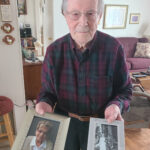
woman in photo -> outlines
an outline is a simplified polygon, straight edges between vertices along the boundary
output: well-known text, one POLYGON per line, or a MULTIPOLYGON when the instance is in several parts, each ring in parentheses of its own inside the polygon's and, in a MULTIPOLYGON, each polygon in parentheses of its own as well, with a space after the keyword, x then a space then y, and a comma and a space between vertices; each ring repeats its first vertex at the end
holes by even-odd
POLYGON ((34 149, 39 150, 53 150, 53 144, 48 138, 48 134, 50 134, 52 127, 51 123, 48 121, 39 121, 36 128, 35 135, 36 136, 27 136, 27 137, 23 146, 22 150, 36 150, 34 149))

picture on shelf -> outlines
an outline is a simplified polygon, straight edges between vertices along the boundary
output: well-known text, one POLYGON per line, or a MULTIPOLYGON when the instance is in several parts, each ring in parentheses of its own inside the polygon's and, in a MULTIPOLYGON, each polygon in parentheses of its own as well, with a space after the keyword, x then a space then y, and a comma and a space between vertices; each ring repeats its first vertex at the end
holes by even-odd
POLYGON ((21 38, 21 46, 27 49, 34 49, 34 45, 33 38, 21 38))

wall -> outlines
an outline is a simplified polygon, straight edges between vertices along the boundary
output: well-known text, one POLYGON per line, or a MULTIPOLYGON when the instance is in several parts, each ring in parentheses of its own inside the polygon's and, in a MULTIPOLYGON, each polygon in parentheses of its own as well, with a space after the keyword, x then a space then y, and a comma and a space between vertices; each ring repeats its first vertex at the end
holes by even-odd
MULTIPOLYGON (((17 4, 16 0, 10 0, 11 4, 12 12, 12 22, 10 22, 13 26, 15 29, 11 34, 14 38, 15 36, 15 41, 13 45, 6 45, 6 44, 2 42, 2 38, 6 35, 1 29, 0 32, 0 95, 6 96, 12 99, 12 101, 16 104, 21 106, 24 105, 25 101, 24 88, 23 76, 22 57, 20 45, 20 42, 18 29, 17 12, 17 7, 16 9, 17 4)), ((25 110, 25 106, 21 107, 14 106, 14 117, 17 131, 19 130, 22 120, 24 117, 25 110)), ((1 18, 0 19, 0 26, 6 22, 2 22, 1 18)))
POLYGON ((47 46, 52 42, 53 38, 53 14, 52 16, 53 7, 52 9, 53 4, 53 0, 26 0, 27 10, 27 14, 18 16, 19 24, 30 24, 32 31, 32 36, 36 38, 39 42, 44 43, 44 53, 45 53, 47 46))
MULTIPOLYGON (((124 29, 103 29, 102 26, 103 22, 103 18, 102 17, 99 27, 98 25, 98 30, 102 30, 101 31, 112 35, 118 37, 125 36, 132 37, 140 37, 142 36, 145 29, 150 23, 149 17, 150 11, 149 7, 150 5, 150 1, 148 0, 114 0, 116 1, 110 0, 104 0, 104 3, 107 4, 115 4, 124 5, 128 5, 128 14, 126 28, 124 29), (129 24, 130 13, 140 13, 141 15, 139 24, 129 24)), ((54 0, 53 4, 54 12, 53 10, 54 16, 54 39, 56 39, 61 36, 62 36, 67 33, 68 33, 68 30, 64 17, 62 16, 60 8, 61 8, 61 1, 59 0, 54 0)))
POLYGON ((19 23, 26 24, 30 24, 32 30, 33 36, 36 36, 36 26, 35 21, 36 23, 35 12, 35 1, 37 0, 26 0, 27 10, 27 14, 25 15, 20 15, 18 18, 19 23))

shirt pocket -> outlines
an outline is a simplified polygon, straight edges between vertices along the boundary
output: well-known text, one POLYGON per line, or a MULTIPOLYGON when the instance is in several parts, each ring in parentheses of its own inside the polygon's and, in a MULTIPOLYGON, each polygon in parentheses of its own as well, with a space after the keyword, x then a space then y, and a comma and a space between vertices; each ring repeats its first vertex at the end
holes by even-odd
POLYGON ((92 100, 93 98, 93 101, 97 101, 97 103, 103 104, 110 99, 110 97, 112 94, 112 80, 110 76, 98 76, 94 75, 91 79, 90 77, 89 93, 92 100))

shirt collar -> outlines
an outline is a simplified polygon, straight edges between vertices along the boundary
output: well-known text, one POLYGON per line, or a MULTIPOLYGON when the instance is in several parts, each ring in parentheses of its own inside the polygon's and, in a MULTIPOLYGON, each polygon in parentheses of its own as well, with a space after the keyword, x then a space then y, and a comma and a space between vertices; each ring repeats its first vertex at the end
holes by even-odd
MULTIPOLYGON (((30 147, 37 147, 36 144, 36 137, 33 137, 31 143, 30 142, 30 147)), ((37 148, 42 148, 46 149, 46 141, 45 141, 37 148)))
MULTIPOLYGON (((91 48, 92 49, 97 38, 97 30, 93 38, 87 45, 87 50, 88 48, 90 53, 91 52, 91 48)), ((69 36, 69 40, 70 46, 72 50, 77 50, 76 47, 75 42, 72 38, 70 33, 69 36)))

